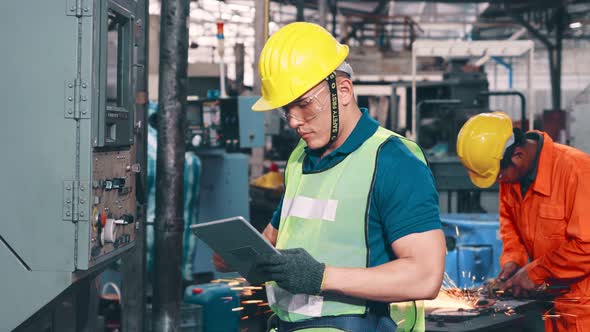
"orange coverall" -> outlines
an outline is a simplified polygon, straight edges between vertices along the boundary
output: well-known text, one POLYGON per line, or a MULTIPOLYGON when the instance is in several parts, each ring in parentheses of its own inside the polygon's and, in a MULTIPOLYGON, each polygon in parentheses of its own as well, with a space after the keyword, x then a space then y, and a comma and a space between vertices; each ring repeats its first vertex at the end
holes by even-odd
POLYGON ((538 161, 537 176, 523 199, 520 184, 500 183, 500 233, 504 248, 500 261, 501 266, 511 261, 524 266, 530 261, 527 270, 529 278, 537 284, 545 282, 569 285, 571 290, 566 295, 556 298, 554 309, 559 318, 546 319, 545 323, 546 331, 590 331, 590 156, 579 150, 553 142, 549 135, 543 132, 544 142, 538 161))

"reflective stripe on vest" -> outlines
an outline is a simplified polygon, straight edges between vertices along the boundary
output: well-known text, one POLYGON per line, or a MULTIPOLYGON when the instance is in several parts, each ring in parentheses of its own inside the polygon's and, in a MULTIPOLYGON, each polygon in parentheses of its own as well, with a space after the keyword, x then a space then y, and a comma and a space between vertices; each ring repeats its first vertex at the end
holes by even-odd
MULTIPOLYGON (((286 169, 286 190, 284 195, 276 247, 280 249, 304 248, 317 260, 332 266, 347 267, 368 267, 369 251, 367 240, 368 212, 376 167, 378 150, 391 136, 397 136, 416 157, 425 163, 425 159, 418 145, 386 129, 380 128, 356 150, 333 167, 317 173, 303 174, 303 163, 305 156, 305 145, 302 140, 291 154, 286 169)), ((302 294, 292 294, 270 281, 267 285, 267 293, 270 306, 281 320, 293 322, 323 316, 335 316, 347 314, 364 314, 366 310, 366 302, 360 299, 331 294, 313 296, 302 294)), ((400 314, 408 312, 407 317, 414 321, 417 316, 413 302, 411 306, 402 306, 402 310, 392 310, 396 313, 394 321, 405 320, 400 314)))

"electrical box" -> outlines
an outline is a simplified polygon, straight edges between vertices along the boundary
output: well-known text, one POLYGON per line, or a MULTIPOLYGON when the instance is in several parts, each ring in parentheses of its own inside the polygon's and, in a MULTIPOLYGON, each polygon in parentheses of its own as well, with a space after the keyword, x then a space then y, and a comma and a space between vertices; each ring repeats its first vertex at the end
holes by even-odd
POLYGON ((135 122, 136 71, 135 54, 145 47, 139 41, 145 20, 136 0, 37 0, 33 1, 0 1, 0 14, 2 25, 3 56, 0 65, 0 97, 4 119, 0 122, 2 161, 0 167, 2 220, 0 224, 0 263, 2 267, 0 331, 8 331, 17 327, 76 281, 98 271, 133 246, 137 227, 138 180, 142 161, 137 160, 139 124, 135 122))
POLYGON ((186 109, 187 127, 187 144, 196 150, 221 148, 229 152, 237 152, 247 149, 263 146, 265 129, 264 124, 264 112, 254 112, 250 109, 259 97, 253 96, 241 96, 220 99, 188 101, 186 109))

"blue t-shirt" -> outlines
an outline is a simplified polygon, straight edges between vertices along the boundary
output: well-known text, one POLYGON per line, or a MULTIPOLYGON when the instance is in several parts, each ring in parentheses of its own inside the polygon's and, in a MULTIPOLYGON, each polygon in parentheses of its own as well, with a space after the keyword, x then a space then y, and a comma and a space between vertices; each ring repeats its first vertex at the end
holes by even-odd
MULTIPOLYGON (((371 202, 369 208, 368 240, 370 252, 369 267, 381 265, 396 258, 391 249, 391 244, 398 239, 412 233, 417 233, 441 228, 438 203, 438 197, 433 176, 429 168, 410 151, 398 137, 392 137, 383 145, 378 154, 375 181, 371 194, 371 202)), ((343 160, 349 154, 355 151, 365 141, 373 135, 379 126, 378 122, 371 118, 366 109, 361 109, 362 116, 347 140, 338 148, 323 158, 320 159, 323 149, 313 150, 306 147, 307 158, 304 158, 303 173, 316 172, 328 169, 343 160)), ((279 229, 282 201, 274 213, 271 224, 275 229, 279 229)))

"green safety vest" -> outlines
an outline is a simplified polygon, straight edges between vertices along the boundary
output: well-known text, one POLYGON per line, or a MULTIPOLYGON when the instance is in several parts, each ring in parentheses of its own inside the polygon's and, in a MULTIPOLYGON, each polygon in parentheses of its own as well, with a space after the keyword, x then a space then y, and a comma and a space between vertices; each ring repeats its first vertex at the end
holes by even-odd
MULTIPOLYGON (((425 157, 417 144, 379 126, 377 131, 356 150, 331 168, 318 172, 303 174, 303 161, 305 157, 305 144, 302 139, 290 156, 285 171, 286 191, 284 195, 276 246, 279 249, 304 248, 317 260, 331 266, 364 268, 368 266, 369 254, 367 235, 368 219, 368 207, 376 170, 377 155, 381 146, 392 136, 398 136, 406 146, 417 158, 426 163, 425 157)), ((275 282, 269 282, 266 287, 270 307, 281 320, 295 322, 323 316, 336 316, 350 314, 364 314, 366 310, 366 300, 335 294, 310 295, 302 294, 293 294, 281 288, 275 282)), ((391 318, 399 325, 397 331, 424 331, 424 310, 421 303, 413 302, 394 303, 390 305, 391 318)))

